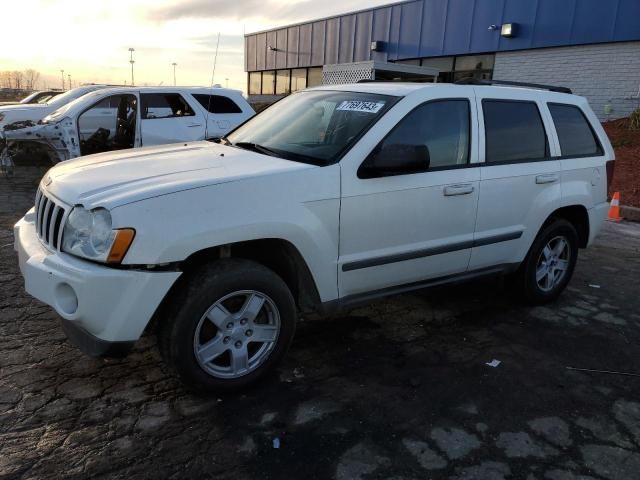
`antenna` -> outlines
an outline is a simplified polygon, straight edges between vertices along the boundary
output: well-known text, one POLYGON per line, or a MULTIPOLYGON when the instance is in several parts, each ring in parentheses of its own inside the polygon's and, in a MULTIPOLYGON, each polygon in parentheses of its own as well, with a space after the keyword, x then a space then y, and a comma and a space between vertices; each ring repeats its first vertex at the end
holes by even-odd
MULTIPOLYGON (((214 84, 215 71, 216 67, 218 51, 220 39, 220 32, 218 32, 216 47, 213 66, 211 81, 210 85, 210 89, 212 89, 214 84)), ((206 121, 205 128, 205 136, 208 136, 209 122, 209 118, 211 106, 212 97, 213 97, 211 90, 209 96, 207 107, 206 121)))

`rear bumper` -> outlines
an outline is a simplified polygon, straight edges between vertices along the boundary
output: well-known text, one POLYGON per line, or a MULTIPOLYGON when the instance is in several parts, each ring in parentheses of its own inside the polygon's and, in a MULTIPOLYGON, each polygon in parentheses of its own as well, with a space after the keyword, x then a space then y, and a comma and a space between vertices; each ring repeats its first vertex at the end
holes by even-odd
POLYGON ((588 245, 591 245, 597 235, 601 229, 608 215, 609 206, 610 206, 609 202, 604 202, 594 206, 594 207, 588 210, 589 220, 589 236, 588 245))
POLYGON ((99 355, 126 350, 139 338, 162 300, 181 273, 177 272, 152 272, 111 268, 82 260, 67 254, 49 251, 40 243, 35 231, 33 208, 14 227, 14 247, 18 254, 20 270, 24 278, 26 291, 32 296, 54 308, 63 320, 64 329, 70 340, 82 350, 92 355, 99 355))

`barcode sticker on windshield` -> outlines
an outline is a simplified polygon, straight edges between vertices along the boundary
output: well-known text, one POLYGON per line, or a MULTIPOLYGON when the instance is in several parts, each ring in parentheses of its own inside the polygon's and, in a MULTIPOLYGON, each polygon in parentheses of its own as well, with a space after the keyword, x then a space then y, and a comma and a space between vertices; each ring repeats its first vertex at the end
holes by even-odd
POLYGON ((350 101, 343 101, 337 108, 337 110, 342 111, 353 111, 360 112, 371 113, 375 114, 384 106, 385 102, 372 102, 352 100, 350 101))

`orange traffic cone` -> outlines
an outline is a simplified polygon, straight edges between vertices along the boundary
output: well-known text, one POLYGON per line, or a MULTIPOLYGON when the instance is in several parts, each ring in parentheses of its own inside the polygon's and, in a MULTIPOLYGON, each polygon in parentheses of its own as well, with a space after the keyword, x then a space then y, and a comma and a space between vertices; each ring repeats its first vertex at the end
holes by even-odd
POLYGON ((615 192, 612 198, 608 215, 608 220, 616 222, 620 221, 624 218, 620 216, 620 196, 619 192, 615 192))

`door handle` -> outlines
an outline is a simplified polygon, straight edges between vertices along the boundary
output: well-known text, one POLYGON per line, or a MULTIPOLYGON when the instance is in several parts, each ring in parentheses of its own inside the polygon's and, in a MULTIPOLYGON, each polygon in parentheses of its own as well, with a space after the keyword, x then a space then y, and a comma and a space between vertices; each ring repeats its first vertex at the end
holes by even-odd
POLYGON ((542 174, 544 175, 539 175, 535 177, 536 184, 543 184, 554 183, 558 181, 559 179, 559 175, 555 174, 542 174))
POLYGON ((458 185, 445 186, 443 193, 446 196, 456 196, 470 194, 474 191, 473 185, 469 184, 462 184, 458 185))
POLYGON ((200 127, 203 125, 199 124, 190 124, 188 125, 186 126, 191 128, 194 127, 200 127))

